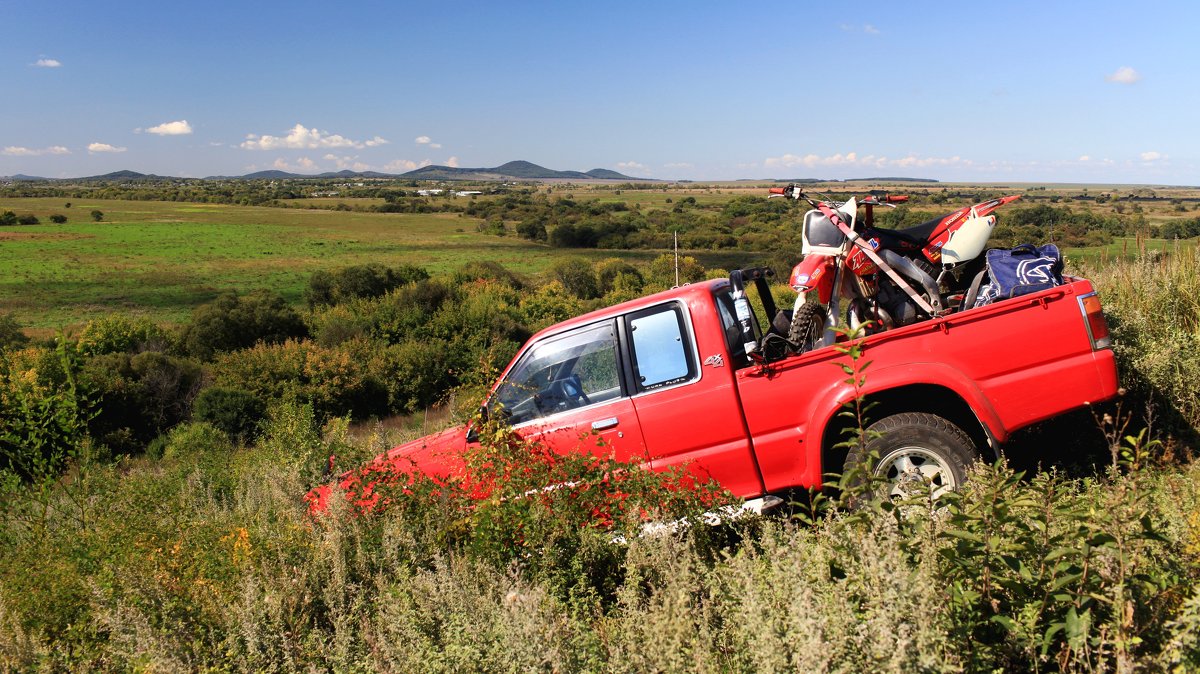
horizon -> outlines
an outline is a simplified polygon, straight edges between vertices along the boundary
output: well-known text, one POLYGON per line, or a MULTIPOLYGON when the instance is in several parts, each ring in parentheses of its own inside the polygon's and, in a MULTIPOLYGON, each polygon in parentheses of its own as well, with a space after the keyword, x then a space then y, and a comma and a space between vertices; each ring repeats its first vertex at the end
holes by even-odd
POLYGON ((450 12, 416 4, 329 6, 312 2, 153 7, 136 3, 110 7, 84 3, 6 6, 12 35, 0 47, 0 88, 14 93, 0 116, 0 174, 76 179, 123 170, 174 177, 239 176, 269 169, 308 175, 347 170, 398 175, 423 166, 494 167, 525 155, 554 170, 608 169, 641 179, 717 182, 887 175, 952 182, 1009 182, 1186 186, 1200 184, 1200 145, 1189 112, 1200 104, 1200 78, 1191 67, 1200 57, 1191 33, 1200 6, 1153 2, 1138 6, 1146 21, 1130 21, 1128 5, 1107 1, 1078 9, 1020 1, 999 11, 983 6, 938 5, 919 13, 878 1, 788 13, 704 2, 573 6, 541 2, 511 7, 469 2, 450 12))

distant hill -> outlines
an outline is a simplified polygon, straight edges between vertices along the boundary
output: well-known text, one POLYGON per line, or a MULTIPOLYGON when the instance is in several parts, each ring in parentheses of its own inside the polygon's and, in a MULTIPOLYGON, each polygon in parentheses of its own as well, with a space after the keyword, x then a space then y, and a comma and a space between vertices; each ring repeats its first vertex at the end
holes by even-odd
POLYGON ((509 162, 499 166, 490 168, 469 168, 434 165, 424 167, 402 174, 401 178, 420 180, 468 180, 477 181, 500 180, 532 180, 555 179, 580 180, 610 180, 643 181, 648 179, 632 177, 608 169, 594 169, 589 172, 552 170, 527 161, 520 160, 509 162))
POLYGON ((168 176, 162 176, 151 174, 145 174, 129 170, 122 170, 100 175, 71 179, 77 181, 94 181, 115 182, 180 180, 180 178, 168 176))
MULTIPOLYGON (((527 161, 520 160, 508 162, 493 168, 465 168, 435 165, 427 166, 401 174, 391 174, 372 171, 361 172, 346 170, 316 174, 301 174, 278 170, 265 170, 238 176, 208 176, 205 180, 283 180, 306 179, 394 179, 417 180, 478 181, 535 180, 586 180, 649 181, 650 179, 631 177, 613 170, 596 168, 586 172, 553 170, 527 161)), ((18 174, 4 179, 17 181, 131 182, 136 181, 174 181, 182 178, 141 173, 129 170, 122 170, 101 175, 64 179, 51 179, 18 174)))
POLYGON ((0 177, 0 180, 21 181, 44 181, 49 180, 46 178, 21 174, 14 174, 16 175, 0 177))

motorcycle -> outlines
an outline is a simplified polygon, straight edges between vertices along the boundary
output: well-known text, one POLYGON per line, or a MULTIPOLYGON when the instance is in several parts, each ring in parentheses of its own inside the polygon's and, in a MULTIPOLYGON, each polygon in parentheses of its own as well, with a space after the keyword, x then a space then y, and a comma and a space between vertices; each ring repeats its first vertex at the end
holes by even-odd
POLYGON ((874 227, 874 207, 893 207, 908 200, 906 196, 867 196, 860 201, 853 197, 843 203, 816 199, 804 194, 798 185, 771 189, 771 196, 806 200, 812 208, 805 214, 802 232, 802 261, 794 267, 788 283, 797 293, 787 339, 798 353, 834 343, 843 299, 848 300, 847 323, 851 329, 877 332, 938 316, 969 306, 968 287, 985 263, 981 255, 997 222, 994 210, 1019 198, 1020 194, 991 199, 906 229, 894 230, 874 227), (859 207, 865 208, 863 221, 858 220, 859 207), (817 302, 808 302, 811 292, 816 291, 817 302))

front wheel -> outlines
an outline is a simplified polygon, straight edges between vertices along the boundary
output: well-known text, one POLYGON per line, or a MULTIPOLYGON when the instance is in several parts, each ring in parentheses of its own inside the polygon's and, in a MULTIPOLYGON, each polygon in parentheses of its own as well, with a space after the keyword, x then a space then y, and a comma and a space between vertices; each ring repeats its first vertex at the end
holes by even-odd
POLYGON ((794 312, 789 329, 788 339, 797 353, 804 353, 821 346, 823 339, 827 317, 827 312, 824 306, 817 304, 807 303, 794 312))
MULTIPOLYGON (((892 498, 903 498, 913 493, 919 485, 926 485, 933 500, 962 486, 969 466, 979 455, 970 437, 960 428, 942 417, 927 413, 902 413, 887 417, 871 425, 867 430, 870 439, 865 445, 854 448, 846 455, 846 468, 869 467, 868 458, 879 457, 870 472, 881 483, 881 491, 892 498)), ((851 483, 861 485, 868 481, 867 475, 861 475, 851 483)))

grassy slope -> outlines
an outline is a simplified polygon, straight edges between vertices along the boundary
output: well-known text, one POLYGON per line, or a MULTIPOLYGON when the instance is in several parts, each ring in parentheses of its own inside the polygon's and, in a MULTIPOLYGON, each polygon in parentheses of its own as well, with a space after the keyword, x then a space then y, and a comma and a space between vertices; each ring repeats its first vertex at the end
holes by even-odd
POLYGON ((380 214, 161 202, 121 201, 76 201, 68 211, 59 199, 0 199, 0 210, 37 213, 45 223, 50 213, 63 213, 72 219, 66 224, 0 229, 0 311, 12 311, 20 323, 37 328, 68 326, 117 310, 147 314, 154 320, 182 321, 195 306, 226 290, 274 289, 293 301, 300 301, 308 276, 315 270, 371 262, 420 265, 434 271, 448 270, 472 259, 488 258, 520 272, 538 272, 551 262, 555 252, 514 238, 499 238, 476 233, 476 220, 445 214, 380 214), (87 215, 93 208, 104 211, 104 222, 94 224, 87 215))
MULTIPOLYGON (((74 326, 114 311, 142 314, 158 322, 183 322, 194 308, 225 290, 272 289, 299 303, 308 277, 315 270, 371 262, 419 265, 437 273, 476 259, 488 259, 521 273, 538 273, 564 255, 581 255, 594 259, 615 256, 647 261, 659 252, 557 250, 516 239, 478 234, 476 219, 447 214, 381 214, 166 202, 82 199, 65 210, 63 198, 0 199, 0 210, 37 214, 46 223, 53 212, 69 216, 68 224, 0 228, 0 312, 12 312, 20 323, 40 334, 74 326), (88 215, 93 208, 105 212, 105 222, 93 224, 88 215)), ((764 196, 763 186, 724 185, 654 190, 638 190, 552 185, 549 195, 622 202, 645 209, 666 208, 689 195, 702 205, 717 205, 737 196, 764 196)), ((1101 260, 1133 254, 1139 246, 1132 240, 1119 240, 1111 246, 1068 252, 1074 260, 1101 260)), ((723 268, 752 262, 760 256, 736 251, 694 253, 706 266, 723 268)), ((1145 205, 1151 221, 1193 216, 1195 212, 1177 213, 1166 202, 1145 205)), ((314 205, 348 202, 358 204, 377 200, 333 198, 311 200, 314 205)), ((1075 202, 1070 207, 1109 212, 1112 206, 1075 202)), ((1195 197, 1195 190, 1159 191, 1162 196, 1195 197)), ((1149 249, 1171 248, 1175 244, 1151 240, 1149 249)), ((916 186, 910 192, 939 191, 940 187, 916 186)), ((846 189, 846 185, 827 185, 813 189, 846 189)))

